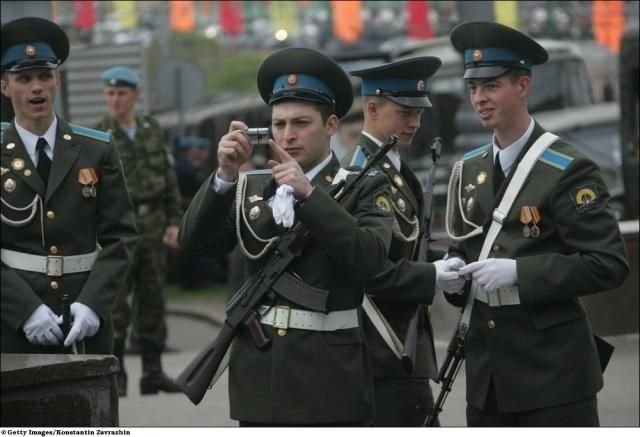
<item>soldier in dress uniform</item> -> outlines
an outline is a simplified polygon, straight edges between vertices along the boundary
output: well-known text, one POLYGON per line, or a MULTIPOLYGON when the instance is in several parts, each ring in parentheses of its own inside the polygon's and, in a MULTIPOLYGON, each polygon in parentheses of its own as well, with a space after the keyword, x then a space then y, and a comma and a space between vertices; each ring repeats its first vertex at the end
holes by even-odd
POLYGON ((164 140, 162 129, 154 118, 136 113, 135 105, 140 93, 140 77, 128 67, 115 66, 103 72, 104 93, 109 112, 95 127, 112 135, 119 152, 136 216, 136 223, 141 236, 128 277, 114 308, 114 353, 120 361, 120 371, 118 375, 118 389, 121 396, 126 395, 127 381, 123 358, 128 326, 132 324, 132 343, 138 344, 142 358, 142 377, 140 381, 140 394, 155 394, 159 391, 172 392, 178 391, 171 378, 164 374, 161 363, 161 354, 165 346, 167 334, 164 289, 166 279, 167 247, 177 248, 177 228, 181 215, 181 203, 178 184, 169 147, 164 140), (128 295, 132 295, 132 304, 130 309, 128 301, 128 295))
POLYGON ((106 133, 67 123, 54 113, 54 101, 60 82, 58 67, 69 55, 69 42, 66 34, 57 24, 41 18, 27 17, 6 23, 1 30, 1 92, 12 102, 15 118, 9 123, 2 123, 1 168, 2 227, 1 348, 2 353, 61 353, 70 351, 93 354, 110 354, 112 349, 112 328, 111 313, 118 291, 132 259, 137 236, 133 212, 117 151, 111 137, 106 133), (63 298, 68 295, 73 323, 69 333, 63 332, 63 298))
POLYGON ((442 277, 443 260, 435 263, 418 262, 418 244, 425 205, 422 186, 406 162, 402 161, 399 150, 410 146, 414 136, 420 126, 420 121, 424 108, 431 107, 428 93, 428 80, 441 65, 441 59, 434 57, 420 57, 350 72, 360 78, 363 100, 364 126, 354 150, 343 158, 342 165, 350 169, 362 167, 370 156, 375 153, 389 135, 396 134, 399 138, 396 145, 379 164, 379 169, 387 175, 391 186, 392 200, 391 207, 394 213, 393 240, 385 267, 367 285, 367 295, 371 296, 372 307, 364 306, 366 313, 364 331, 374 371, 376 415, 374 426, 421 426, 432 409, 434 401, 428 378, 437 379, 438 373, 432 331, 427 306, 432 303, 436 289, 436 279, 464 282, 450 272, 442 277), (387 340, 395 335, 402 343, 416 341, 407 348, 415 348, 416 354, 412 369, 405 369, 400 359, 403 350, 387 340), (388 322, 389 328, 378 321, 372 311, 377 312, 388 322), (412 335, 408 335, 409 330, 416 330, 412 335))
POLYGON ((195 196, 181 223, 179 242, 185 250, 197 255, 214 256, 228 252, 239 244, 246 261, 246 274, 252 274, 268 259, 279 236, 296 221, 301 221, 310 232, 310 241, 286 272, 304 283, 289 291, 304 294, 303 288, 309 285, 329 291, 326 312, 306 309, 277 295, 274 305, 260 307, 260 325, 271 344, 259 350, 247 329, 241 329, 232 346, 229 367, 229 386, 231 417, 240 421, 240 426, 314 425, 359 426, 371 424, 373 412, 372 374, 363 341, 357 309, 362 302, 365 282, 383 266, 391 238, 391 213, 386 177, 375 170, 364 178, 362 184, 339 204, 328 193, 345 173, 330 149, 330 138, 336 131, 339 121, 352 104, 352 89, 348 75, 333 61, 316 51, 302 48, 286 48, 269 55, 259 67, 257 79, 260 95, 272 108, 273 140, 268 141, 272 158, 268 163, 269 169, 240 173, 239 167, 250 158, 253 147, 245 133, 248 127, 242 121, 232 121, 228 132, 218 143, 218 167, 195 196))
MULTIPOLYGON (((595 426, 599 424, 596 395, 603 385, 602 371, 597 348, 580 296, 615 288, 625 280, 629 270, 625 248, 617 222, 608 205, 610 196, 598 166, 570 144, 547 133, 528 113, 527 102, 532 80, 532 66, 547 62, 547 52, 538 43, 514 29, 493 22, 466 22, 454 28, 451 34, 452 45, 464 56, 466 80, 471 104, 483 125, 493 130, 492 142, 469 152, 453 168, 447 215, 453 214, 448 227, 454 242, 449 250, 450 259, 468 263, 458 274, 472 279, 471 293, 475 293, 465 347, 467 390, 467 421, 469 426, 595 426), (517 183, 528 161, 532 163, 531 172, 524 180, 517 196, 505 195, 508 185, 517 183), (510 210, 495 212, 503 197, 515 199, 510 210), (502 227, 493 241, 487 234, 493 220, 502 227), (539 149, 535 156, 527 153, 539 149)), ((468 292, 444 294, 455 305, 464 305, 468 292)))

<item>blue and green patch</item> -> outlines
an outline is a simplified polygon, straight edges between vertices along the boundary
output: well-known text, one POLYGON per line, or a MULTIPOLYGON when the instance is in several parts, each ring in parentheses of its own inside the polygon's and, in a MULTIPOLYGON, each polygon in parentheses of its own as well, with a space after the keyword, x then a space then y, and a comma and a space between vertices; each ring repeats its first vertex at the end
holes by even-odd
POLYGON ((575 158, 548 148, 539 158, 540 161, 548 165, 563 171, 567 166, 568 167, 575 158))
POLYGON ((105 132, 73 124, 69 124, 70 127, 73 133, 81 136, 97 140, 106 143, 110 142, 110 134, 105 132))
POLYGON ((492 146, 492 144, 488 144, 483 146, 482 146, 472 150, 466 153, 462 156, 462 160, 467 160, 473 158, 482 154, 489 151, 489 150, 492 146))

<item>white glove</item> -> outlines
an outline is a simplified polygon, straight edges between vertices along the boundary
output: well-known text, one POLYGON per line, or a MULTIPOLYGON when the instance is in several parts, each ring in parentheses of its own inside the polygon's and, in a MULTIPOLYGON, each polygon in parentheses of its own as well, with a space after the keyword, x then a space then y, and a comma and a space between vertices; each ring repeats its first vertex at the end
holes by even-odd
POLYGON ((492 258, 471 263, 467 265, 459 270, 459 275, 471 275, 478 285, 488 291, 494 291, 499 288, 505 288, 515 286, 518 282, 516 261, 512 259, 492 258))
POLYGON ((45 304, 40 304, 23 324, 23 330, 28 341, 33 344, 48 346, 60 344, 64 337, 63 331, 58 325, 62 323, 62 319, 58 316, 45 304))
POLYGON ((293 195, 293 188, 289 185, 284 184, 278 187, 271 206, 272 206, 273 216, 276 223, 288 228, 292 226, 294 222, 295 215, 294 211, 295 199, 293 195))
POLYGON ((434 262, 436 269, 436 282, 437 286, 447 293, 452 294, 463 294, 463 287, 465 283, 465 279, 461 276, 459 274, 457 270, 464 266, 465 262, 460 258, 455 257, 445 260, 439 260, 434 262))
POLYGON ((64 347, 69 347, 85 338, 95 335, 99 328, 100 324, 99 318, 93 310, 84 304, 77 302, 73 302, 70 307, 70 311, 73 321, 71 329, 64 342, 64 347))

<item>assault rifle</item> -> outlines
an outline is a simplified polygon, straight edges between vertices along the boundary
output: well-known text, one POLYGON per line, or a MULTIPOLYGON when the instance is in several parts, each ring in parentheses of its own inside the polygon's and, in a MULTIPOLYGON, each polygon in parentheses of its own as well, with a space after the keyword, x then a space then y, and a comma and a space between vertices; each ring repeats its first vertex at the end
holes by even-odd
MULTIPOLYGON (((288 267, 301 253, 309 239, 309 232, 302 223, 298 222, 294 227, 284 233, 266 263, 256 272, 233 294, 226 307, 226 319, 218 336, 210 343, 192 360, 174 382, 196 406, 199 403, 212 383, 239 328, 244 325, 248 327, 258 348, 265 348, 270 342, 262 330, 257 309, 261 305, 267 305, 274 302, 277 294, 294 303, 313 310, 326 312, 326 302, 329 292, 306 285, 285 271, 288 267)), ((380 161, 397 141, 397 136, 392 135, 386 143, 347 185, 346 178, 335 185, 330 194, 339 203, 357 187, 370 170, 380 161)))
MULTIPOLYGON (((436 240, 432 239, 431 226, 433 207, 433 188, 436 172, 437 163, 441 153, 442 141, 440 137, 436 137, 430 148, 432 160, 432 165, 426 185, 424 194, 423 211, 423 218, 421 225, 420 239, 418 245, 418 252, 417 261, 422 262, 427 262, 431 242, 436 240)), ((401 357, 402 364, 405 371, 409 376, 413 373, 413 364, 415 361, 418 331, 423 310, 420 304, 409 323, 401 357)))

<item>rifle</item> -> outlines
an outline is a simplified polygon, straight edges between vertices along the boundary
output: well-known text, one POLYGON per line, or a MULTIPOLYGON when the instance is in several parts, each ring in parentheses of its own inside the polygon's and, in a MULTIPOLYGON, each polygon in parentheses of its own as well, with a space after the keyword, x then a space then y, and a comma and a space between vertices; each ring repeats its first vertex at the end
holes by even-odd
POLYGON ((464 358, 464 350, 467 327, 463 324, 460 328, 456 330, 447 348, 447 355, 438 375, 438 380, 442 383, 441 390, 437 398, 432 412, 425 420, 423 426, 428 427, 434 426, 440 412, 442 411, 444 403, 450 391, 451 392, 454 381, 459 371, 464 358))
MULTIPOLYGON (((242 324, 248 327, 258 348, 265 348, 270 342, 262 330, 259 320, 260 316, 256 308, 263 304, 274 302, 277 294, 299 305, 318 311, 326 312, 327 291, 314 288, 296 279, 285 271, 291 262, 299 256, 309 239, 309 230, 299 221, 294 227, 284 233, 266 263, 246 280, 244 284, 233 294, 226 307, 226 319, 218 336, 201 351, 187 366, 174 382, 196 406, 201 401, 217 373, 233 340, 242 324), (304 293, 290 292, 291 287, 287 286, 296 281, 298 286, 305 289, 304 293)), ((397 141, 398 137, 393 134, 386 143, 347 185, 346 178, 335 185, 330 195, 339 203, 356 188, 367 174, 386 154, 397 141)))
MULTIPOLYGON (((423 219, 421 224, 422 228, 418 245, 418 254, 417 261, 422 262, 427 262, 430 243, 434 240, 431 233, 431 225, 433 206, 433 188, 436 172, 437 163, 441 153, 442 141, 440 137, 436 137, 430 147, 432 160, 433 162, 426 185, 424 195, 423 219)), ((422 306, 419 305, 415 313, 412 317, 409 323, 401 357, 401 361, 405 372, 409 375, 413 374, 413 364, 415 360, 418 330, 420 325, 420 320, 422 312, 422 306)))

